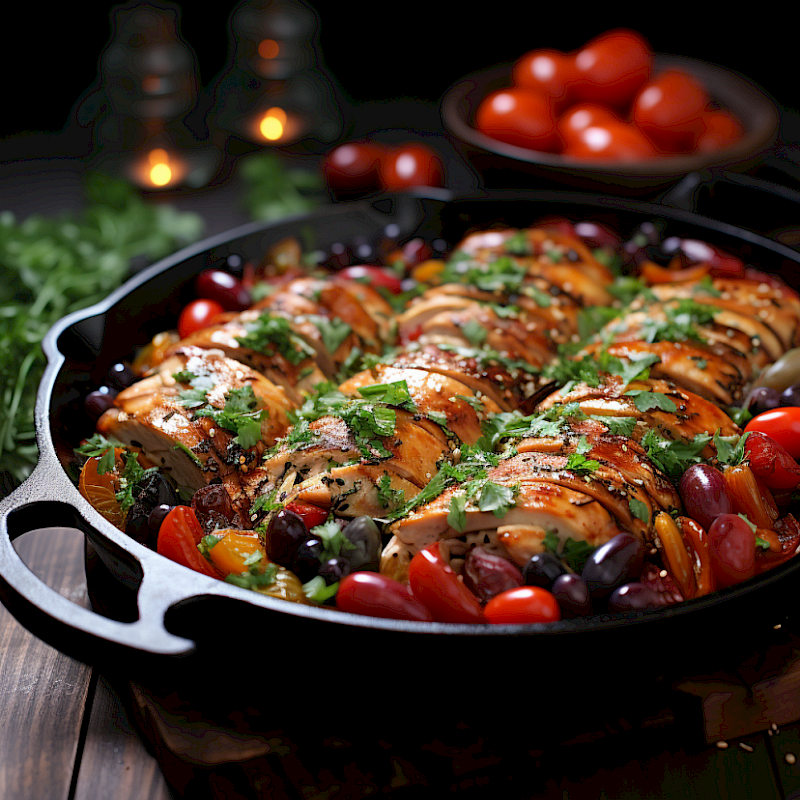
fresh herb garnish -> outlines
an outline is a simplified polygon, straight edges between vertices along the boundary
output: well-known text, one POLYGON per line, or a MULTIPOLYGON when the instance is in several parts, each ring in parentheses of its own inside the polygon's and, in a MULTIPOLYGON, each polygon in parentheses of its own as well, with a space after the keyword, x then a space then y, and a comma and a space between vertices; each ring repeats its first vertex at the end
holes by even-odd
POLYGON ((230 574, 226 576, 225 581, 245 589, 254 590, 274 584, 276 581, 279 568, 277 564, 271 563, 262 569, 260 561, 251 566, 249 570, 238 575, 230 574))
POLYGON ((577 443, 575 452, 571 453, 568 457, 566 464, 566 469, 581 474, 589 474, 600 468, 600 463, 596 460, 587 458, 586 455, 592 449, 585 436, 581 436, 577 443))
POLYGON ((388 474, 384 473, 376 484, 378 500, 382 508, 387 509, 394 509, 403 504, 405 499, 405 490, 392 488, 391 484, 391 480, 388 474))
POLYGON ((717 451, 717 460, 722 464, 730 466, 735 466, 741 463, 745 457, 745 443, 751 432, 747 432, 740 436, 722 437, 719 429, 713 434, 713 441, 717 451))
POLYGON ((324 346, 328 353, 333 354, 337 351, 340 346, 348 337, 352 331, 351 326, 340 319, 336 318, 328 318, 316 315, 311 315, 306 318, 316 326, 319 332, 324 346))
POLYGON ((115 495, 116 499, 120 504, 121 511, 125 513, 134 505, 137 495, 136 490, 139 484, 148 477, 159 470, 155 467, 145 469, 140 465, 136 453, 126 452, 124 456, 124 467, 120 476, 120 489, 115 495))
POLYGON ((671 440, 661 437, 654 429, 650 429, 644 436, 641 443, 653 464, 673 480, 678 480, 692 464, 700 463, 702 459, 700 454, 711 440, 711 436, 706 434, 698 434, 689 442, 678 440, 671 440))
POLYGON ((564 540, 563 547, 559 550, 561 542, 557 532, 553 530, 548 530, 542 541, 545 551, 554 555, 563 561, 574 571, 580 574, 594 549, 586 540, 573 540, 570 536, 564 540))
POLYGON ((629 501, 629 508, 633 516, 639 519, 649 526, 651 519, 650 510, 644 502, 636 498, 631 498, 629 501))
POLYGON ((441 277, 442 283, 460 283, 474 286, 483 291, 492 292, 499 291, 509 293, 517 293, 527 274, 526 266, 518 264, 511 256, 500 256, 488 263, 475 261, 470 258, 454 260, 450 259, 441 277))
POLYGON ((677 411, 677 407, 673 400, 665 394, 661 393, 642 390, 629 390, 624 394, 633 398, 635 406, 639 411, 644 412, 654 409, 662 410, 667 412, 674 413, 677 411))
POLYGON ((476 320, 471 318, 461 327, 461 331, 470 344, 475 347, 480 346, 486 339, 488 335, 488 331, 476 320))
POLYGON ((314 349, 299 335, 292 329, 290 321, 286 318, 266 312, 262 314, 255 320, 245 323, 246 334, 237 338, 238 345, 268 355, 279 354, 293 365, 298 365, 307 359, 316 355, 314 349))
POLYGON ((377 384, 361 387, 359 390, 359 394, 366 399, 373 401, 403 408, 412 412, 416 412, 416 407, 411 396, 407 381, 405 380, 382 384, 377 384))
POLYGON ((250 384, 242 387, 231 389, 225 396, 225 407, 221 409, 206 405, 194 411, 194 417, 210 417, 217 425, 236 434, 234 442, 246 449, 255 446, 261 439, 261 423, 269 413, 266 409, 258 410, 258 400, 250 384))

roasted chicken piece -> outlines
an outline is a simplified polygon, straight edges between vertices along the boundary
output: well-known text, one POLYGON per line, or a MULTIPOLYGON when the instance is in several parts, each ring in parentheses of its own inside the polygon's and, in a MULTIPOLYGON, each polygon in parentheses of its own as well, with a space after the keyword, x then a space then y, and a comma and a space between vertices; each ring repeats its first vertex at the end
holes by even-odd
POLYGON ((120 392, 115 399, 115 407, 102 414, 97 426, 100 433, 139 448, 150 461, 165 468, 179 486, 195 491, 215 479, 223 479, 232 474, 234 489, 238 480, 235 476, 252 468, 259 460, 266 447, 273 445, 289 428, 288 412, 294 407, 282 389, 241 363, 227 358, 219 351, 185 347, 163 362, 157 371, 120 392), (230 410, 228 415, 215 419, 213 413, 230 410), (241 427, 233 430, 225 426, 240 423, 241 427))

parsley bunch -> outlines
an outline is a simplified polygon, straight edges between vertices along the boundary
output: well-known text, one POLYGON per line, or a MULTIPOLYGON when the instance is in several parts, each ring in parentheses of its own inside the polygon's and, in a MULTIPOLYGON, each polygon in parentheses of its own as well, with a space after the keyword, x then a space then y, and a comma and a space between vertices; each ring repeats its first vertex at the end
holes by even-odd
POLYGON ((265 311, 255 320, 244 324, 246 334, 236 339, 240 346, 268 355, 280 355, 293 365, 298 365, 315 355, 314 349, 299 335, 293 330, 289 319, 265 311))

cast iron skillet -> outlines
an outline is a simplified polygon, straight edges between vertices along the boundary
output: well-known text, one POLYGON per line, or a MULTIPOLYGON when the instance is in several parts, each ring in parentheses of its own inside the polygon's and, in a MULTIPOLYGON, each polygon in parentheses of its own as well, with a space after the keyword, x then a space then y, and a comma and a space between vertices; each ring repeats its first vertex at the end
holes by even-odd
MULTIPOLYGON (((270 244, 286 236, 298 236, 310 248, 362 236, 379 240, 390 223, 401 241, 417 234, 455 244, 467 230, 497 223, 523 227, 547 213, 606 220, 626 234, 650 218, 666 219, 670 233, 704 239, 741 254, 747 261, 793 280, 800 255, 751 232, 679 209, 618 198, 545 190, 459 199, 401 196, 338 206, 276 224, 246 226, 186 249, 142 272, 98 305, 65 318, 53 327, 44 342, 48 365, 37 395, 36 422, 41 461, 27 482, 0 504, 0 597, 12 613, 35 634, 72 657, 104 667, 119 667, 140 679, 176 680, 185 688, 191 675, 199 697, 220 696, 212 678, 222 669, 258 667, 257 686, 267 688, 269 707, 296 715, 300 698, 312 705, 327 693, 385 711, 386 718, 406 718, 404 697, 424 684, 436 701, 427 703, 429 724, 440 724, 452 707, 494 722, 508 709, 497 698, 525 688, 536 695, 538 709, 571 709, 582 695, 567 687, 598 682, 611 702, 653 691, 655 678, 720 664, 743 644, 750 647, 787 619, 800 559, 793 560, 758 579, 716 594, 647 614, 599 616, 542 626, 467 626, 372 619, 284 602, 201 576, 146 549, 106 522, 80 495, 69 475, 73 447, 93 430, 81 401, 86 392, 103 383, 108 367, 174 324, 180 308, 192 297, 192 278, 198 271, 235 252, 256 262, 270 244), (27 531, 55 525, 81 529, 111 576, 102 602, 114 619, 75 605, 39 581, 19 558, 12 541, 27 531), (470 703, 452 702, 453 696, 478 692, 470 703)), ((243 694, 226 702, 252 702, 252 678, 238 687, 243 694)))

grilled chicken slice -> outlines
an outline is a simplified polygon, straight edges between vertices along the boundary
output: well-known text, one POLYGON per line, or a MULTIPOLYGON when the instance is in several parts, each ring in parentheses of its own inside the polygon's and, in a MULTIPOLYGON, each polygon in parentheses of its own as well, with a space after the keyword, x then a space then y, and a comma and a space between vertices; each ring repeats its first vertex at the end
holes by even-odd
POLYGON ((323 314, 348 324, 361 340, 363 346, 371 350, 382 342, 391 342, 395 314, 390 306, 377 291, 367 284, 333 275, 325 278, 303 277, 283 285, 279 291, 257 304, 254 308, 269 308, 276 310, 288 307, 287 295, 305 298, 316 305, 317 310, 303 313, 323 314))
MULTIPOLYGON (((721 436, 740 435, 740 430, 727 415, 716 406, 698 395, 676 387, 670 382, 654 379, 635 381, 625 385, 619 376, 606 376, 599 386, 591 387, 584 383, 573 386, 566 393, 561 390, 551 395, 540 404, 539 409, 543 411, 557 404, 577 402, 585 415, 632 417, 637 420, 632 437, 639 442, 647 430, 654 429, 666 438, 674 440, 692 441, 696 435, 719 431, 721 436), (675 405, 676 411, 666 411, 655 407, 642 412, 635 404, 635 396, 629 393, 648 392, 664 396, 675 405)), ((713 445, 709 444, 701 454, 710 459, 714 454, 713 445)))
POLYGON ((534 452, 567 455, 576 452, 580 438, 584 436, 591 448, 586 457, 598 461, 604 466, 618 473, 617 483, 642 487, 658 508, 669 512, 681 507, 680 497, 670 480, 652 465, 641 445, 629 437, 610 433, 604 423, 590 419, 571 422, 566 430, 557 437, 528 437, 511 442, 519 454, 534 452))
POLYGON ((629 362, 649 353, 658 355, 660 361, 650 367, 650 375, 668 380, 719 405, 731 406, 741 398, 751 372, 749 365, 741 354, 726 347, 704 345, 693 341, 677 342, 652 342, 633 341, 606 345, 596 344, 585 348, 584 353, 595 353, 606 349, 609 354, 629 362))
POLYGON ((170 471, 176 484, 195 491, 213 480, 248 470, 260 457, 262 452, 285 434, 289 426, 287 413, 293 407, 283 390, 243 364, 227 358, 219 351, 188 347, 179 351, 160 365, 158 371, 120 392, 115 401, 115 407, 105 412, 98 421, 98 430, 104 435, 141 448, 148 459, 170 471), (254 411, 265 411, 260 422, 260 441, 251 447, 242 447, 237 440, 237 433, 227 429, 209 417, 196 415, 199 408, 207 406, 219 410, 224 408, 232 390, 251 388, 257 403, 254 411), (192 407, 181 394, 191 390, 190 375, 203 380, 202 387, 210 386, 192 407), (182 373, 181 380, 175 378, 182 373))
MULTIPOLYGON (((595 548, 622 531, 604 506, 589 495, 555 483, 539 480, 526 474, 525 470, 503 469, 495 475, 495 470, 489 470, 489 479, 509 487, 519 486, 514 505, 499 519, 492 511, 482 511, 471 503, 466 508, 464 533, 479 531, 497 531, 497 540, 516 564, 523 566, 531 556, 544 550, 543 540, 547 532, 555 531, 562 543, 568 538, 578 541, 585 540, 595 548)), ((389 531, 413 553, 439 539, 456 537, 460 534, 448 524, 447 518, 452 497, 463 490, 458 487, 451 487, 434 500, 393 524, 389 531)))
POLYGON ((354 376, 340 386, 340 391, 347 395, 357 396, 359 389, 372 385, 405 381, 418 414, 434 421, 438 420, 462 442, 471 445, 476 443, 482 435, 481 425, 489 413, 497 413, 501 410, 493 400, 474 391, 469 386, 448 376, 420 369, 402 369, 379 364, 372 370, 366 370, 354 376))
POLYGON ((275 317, 278 321, 272 331, 268 331, 262 339, 263 346, 260 350, 245 346, 238 340, 248 336, 248 327, 257 325, 262 312, 250 310, 230 317, 227 321, 204 328, 173 345, 167 351, 168 356, 186 347, 220 350, 228 357, 247 365, 284 389, 288 398, 297 406, 303 403, 303 394, 311 391, 315 385, 326 380, 327 376, 316 363, 315 358, 318 351, 308 343, 307 339, 282 317, 275 317))
POLYGON ((500 354, 474 347, 425 345, 417 347, 408 347, 391 360, 391 366, 399 369, 410 368, 436 373, 453 379, 470 387, 477 396, 484 396, 490 399, 506 412, 524 405, 529 398, 534 396, 542 385, 536 369, 500 354))
POLYGON ((375 437, 391 455, 385 458, 374 446, 363 452, 355 435, 342 418, 333 416, 322 417, 309 424, 310 434, 309 441, 298 445, 281 445, 279 450, 262 464, 262 469, 276 485, 288 471, 295 471, 304 480, 315 475, 328 472, 332 466, 350 463, 378 463, 420 488, 427 484, 438 471, 437 463, 446 451, 446 439, 438 438, 415 422, 412 413, 396 409, 395 433, 390 436, 375 437))
POLYGON ((419 492, 419 487, 382 465, 366 464, 352 464, 331 468, 328 472, 314 476, 293 487, 288 496, 287 501, 298 499, 330 510, 338 516, 349 518, 367 515, 380 520, 419 492))

